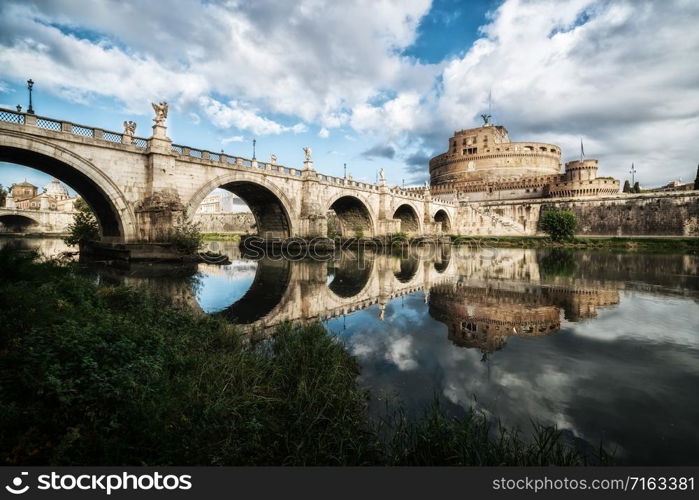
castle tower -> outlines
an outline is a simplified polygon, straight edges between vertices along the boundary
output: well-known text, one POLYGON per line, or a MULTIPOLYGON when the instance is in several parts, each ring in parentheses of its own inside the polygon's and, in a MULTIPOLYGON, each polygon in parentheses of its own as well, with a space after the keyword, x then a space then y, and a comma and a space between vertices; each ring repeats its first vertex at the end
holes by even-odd
POLYGON ((593 180, 597 177, 598 165, 598 160, 594 159, 586 159, 581 161, 579 160, 570 161, 565 164, 565 179, 568 181, 588 181, 593 180))

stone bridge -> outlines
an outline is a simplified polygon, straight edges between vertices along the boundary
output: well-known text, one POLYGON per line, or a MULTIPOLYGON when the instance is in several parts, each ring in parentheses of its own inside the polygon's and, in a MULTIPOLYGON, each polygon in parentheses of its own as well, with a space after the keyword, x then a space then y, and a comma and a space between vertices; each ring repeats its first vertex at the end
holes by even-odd
POLYGON ((35 210, 0 207, 0 232, 23 233, 62 234, 67 233, 67 228, 73 221, 73 213, 67 212, 59 212, 47 210, 35 210))
POLYGON ((99 221, 103 241, 113 243, 164 242, 175 225, 192 217, 203 198, 216 188, 227 189, 242 198, 252 211, 260 235, 274 238, 297 237, 307 238, 327 235, 327 211, 335 210, 343 236, 380 236, 403 232, 412 235, 435 235, 450 231, 456 217, 457 203, 431 197, 429 189, 417 191, 388 186, 385 181, 374 184, 320 174, 314 169, 309 150, 301 168, 295 168, 177 145, 168 138, 163 113, 156 117, 151 138, 133 136, 133 130, 113 132, 56 119, 0 108, 0 160, 35 168, 61 180, 77 191, 93 209, 99 221))

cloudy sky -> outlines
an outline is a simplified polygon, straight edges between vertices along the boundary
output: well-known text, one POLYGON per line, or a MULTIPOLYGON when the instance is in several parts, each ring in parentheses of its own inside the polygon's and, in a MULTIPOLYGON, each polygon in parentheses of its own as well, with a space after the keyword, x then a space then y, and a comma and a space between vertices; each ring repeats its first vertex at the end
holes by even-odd
MULTIPOLYGON (((344 162, 353 177, 374 182, 378 169, 385 168, 390 184, 414 184, 426 180, 428 158, 445 150, 452 131, 477 125, 491 93, 494 121, 507 127, 513 140, 538 140, 560 144, 566 160, 578 157, 581 137, 588 157, 600 158, 602 174, 626 179, 632 162, 644 187, 694 177, 699 159, 699 66, 694 61, 699 51, 699 2, 675 0, 656 2, 612 0, 529 1, 387 0, 217 1, 181 0, 168 2, 3 0, 0 9, 0 106, 27 105, 26 79, 34 79, 36 113, 117 131, 126 118, 138 122, 137 135, 149 135, 153 100, 170 102, 169 135, 176 143, 251 157, 253 137, 257 139, 257 158, 266 159, 274 152, 281 164, 301 166, 304 146, 312 146, 316 170, 342 176, 344 162)), ((6 164, 0 170, 0 183, 8 185, 22 176, 41 184, 46 176, 6 164)))

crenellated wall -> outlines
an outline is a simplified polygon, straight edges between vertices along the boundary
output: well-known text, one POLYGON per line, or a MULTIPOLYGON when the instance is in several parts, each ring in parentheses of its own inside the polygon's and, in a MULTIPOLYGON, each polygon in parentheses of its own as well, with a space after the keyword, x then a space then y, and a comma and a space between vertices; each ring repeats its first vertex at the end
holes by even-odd
POLYGON ((699 191, 688 192, 628 194, 572 198, 554 198, 530 200, 513 200, 480 202, 462 201, 457 216, 457 233, 467 235, 519 236, 531 236, 540 234, 539 219, 542 211, 550 209, 559 210, 569 210, 575 213, 578 221, 578 235, 626 236, 678 236, 699 237, 699 191))

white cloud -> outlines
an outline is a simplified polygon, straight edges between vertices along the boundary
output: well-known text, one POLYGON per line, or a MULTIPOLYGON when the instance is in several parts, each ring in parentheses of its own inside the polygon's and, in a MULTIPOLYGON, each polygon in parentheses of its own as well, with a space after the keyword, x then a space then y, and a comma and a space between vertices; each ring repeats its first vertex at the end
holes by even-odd
POLYGON ((237 142, 242 142, 245 140, 244 136, 236 135, 237 136, 232 136, 225 138, 222 139, 220 143, 225 144, 237 142))
POLYGON ((222 3, 180 0, 175 8, 163 8, 162 3, 8 1, 0 6, 0 58, 5 80, 20 82, 29 74, 47 90, 75 102, 91 103, 97 95, 118 99, 129 112, 150 113, 149 101, 167 99, 178 109, 203 115, 219 128, 236 127, 254 134, 304 133, 309 123, 327 130, 349 126, 377 141, 418 142, 427 150, 441 151, 452 131, 476 124, 478 115, 486 109, 488 91, 493 90, 495 120, 507 126, 515 140, 542 140, 561 144, 565 157, 575 156, 580 136, 584 136, 589 155, 600 157, 602 172, 624 177, 631 161, 636 163, 642 183, 659 183, 673 176, 693 177, 696 162, 694 140, 699 134, 699 66, 689 63, 699 51, 699 4, 688 0, 665 2, 618 0, 506 0, 491 14, 476 43, 460 56, 432 66, 399 55, 416 40, 419 23, 430 9, 430 0, 330 2, 317 0, 283 3, 270 0, 222 3))
POLYGON ((272 120, 259 116, 254 110, 245 108, 239 101, 231 101, 227 104, 222 103, 214 99, 207 96, 201 96, 198 102, 204 113, 208 116, 210 120, 216 127, 224 129, 235 127, 241 130, 247 130, 251 132, 255 135, 279 134, 283 132, 290 131, 297 133, 305 131, 306 127, 300 123, 290 127, 285 126, 272 120))
POLYGON ((323 129, 322 127, 318 133, 318 136, 322 138, 328 138, 330 134, 329 130, 327 128, 323 127, 323 129))
POLYGON ((633 160, 644 167, 642 179, 650 183, 667 180, 672 171, 694 169, 694 139, 699 133, 699 66, 686 64, 699 50, 699 32, 695 28, 699 7, 696 3, 678 1, 665 3, 579 0, 565 2, 508 0, 494 13, 492 22, 483 29, 484 36, 462 58, 452 61, 443 72, 443 89, 436 114, 443 122, 442 131, 453 130, 475 122, 476 115, 484 110, 489 89, 493 91, 496 119, 516 134, 515 139, 552 141, 561 145, 568 160, 576 155, 581 135, 585 137, 586 151, 602 160, 602 172, 623 177, 633 160))

